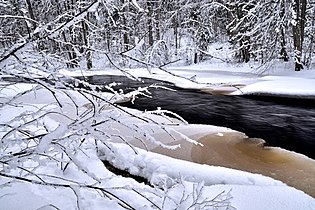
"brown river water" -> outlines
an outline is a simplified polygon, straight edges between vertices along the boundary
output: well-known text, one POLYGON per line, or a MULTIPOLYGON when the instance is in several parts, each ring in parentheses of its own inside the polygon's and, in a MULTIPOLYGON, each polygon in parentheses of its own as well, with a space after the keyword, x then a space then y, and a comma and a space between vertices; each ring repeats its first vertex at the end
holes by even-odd
POLYGON ((290 186, 301 190, 315 198, 315 161, 302 155, 277 148, 263 146, 263 141, 259 139, 247 138, 243 134, 235 132, 230 133, 214 134, 207 135, 198 139, 198 141, 204 145, 203 147, 194 145, 188 142, 180 141, 172 142, 172 144, 181 144, 181 148, 174 151, 158 147, 151 150, 151 151, 177 158, 194 162, 196 163, 227 167, 260 174, 274 178, 283 182, 290 186))
MULTIPOLYGON (((244 97, 220 96, 229 92, 229 86, 211 91, 213 95, 201 93, 195 90, 188 90, 177 88, 172 85, 163 83, 162 85, 177 90, 171 91, 160 88, 150 88, 151 97, 140 97, 133 103, 124 104, 125 106, 142 110, 154 110, 158 107, 175 112, 192 124, 204 124, 228 127, 245 133, 249 136, 257 136, 265 138, 269 145, 274 145, 303 153, 314 159, 315 111, 314 100, 296 100, 280 97, 257 97, 252 98, 244 97)), ((149 150, 177 158, 203 164, 222 166, 265 175, 274 178, 303 191, 315 198, 315 161, 304 156, 278 148, 264 147, 261 140, 248 138, 241 133, 236 132, 222 133, 224 135, 210 134, 190 136, 188 131, 188 136, 202 143, 203 147, 194 145, 182 140, 172 142, 172 144, 181 144, 181 148, 174 151, 152 146, 149 150)), ((110 82, 122 81, 127 89, 132 87, 147 86, 151 84, 159 84, 162 81, 144 80, 140 83, 136 81, 118 79, 113 77, 110 82)), ((98 76, 89 78, 92 84, 104 84, 105 78, 98 76)), ((158 134, 156 139, 168 144, 167 136, 158 134)), ((115 87, 119 89, 125 87, 115 87)), ((138 142, 138 146, 142 147, 138 142)))

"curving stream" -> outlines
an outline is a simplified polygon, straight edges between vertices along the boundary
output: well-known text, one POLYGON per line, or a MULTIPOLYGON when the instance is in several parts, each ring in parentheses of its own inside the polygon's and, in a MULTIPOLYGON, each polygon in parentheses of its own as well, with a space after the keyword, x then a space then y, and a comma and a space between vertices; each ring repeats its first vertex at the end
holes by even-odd
POLYGON ((178 114, 190 123, 197 124, 207 124, 228 127, 238 131, 246 133, 249 137, 256 138, 263 138, 267 143, 267 145, 278 147, 304 154, 309 157, 315 159, 315 101, 307 101, 305 106, 294 105, 290 104, 290 100, 296 99, 284 99, 279 103, 271 101, 261 100, 264 98, 251 98, 235 96, 210 95, 199 92, 183 90, 179 90, 175 92, 168 92, 165 90, 151 90, 153 98, 140 98, 136 100, 134 104, 125 104, 126 106, 142 110, 152 110, 158 107, 172 111, 178 114))
POLYGON ((101 84, 119 81, 123 83, 115 88, 122 89, 128 92, 139 86, 145 86, 155 83, 170 87, 177 91, 171 91, 159 88, 151 88, 152 98, 141 97, 136 100, 134 104, 126 103, 121 105, 142 110, 154 110, 158 107, 172 111, 178 114, 190 123, 197 124, 207 124, 228 127, 245 133, 250 139, 239 133, 225 133, 222 135, 210 134, 195 139, 204 145, 204 147, 190 145, 180 140, 172 144, 181 143, 181 149, 172 151, 161 148, 154 148, 153 151, 182 159, 204 164, 223 166, 266 175, 282 181, 315 197, 315 161, 293 153, 275 147, 279 147, 300 153, 315 159, 315 99, 295 99, 258 96, 234 96, 212 95, 201 91, 176 88, 169 84, 154 80, 146 79, 141 83, 118 77, 110 77, 96 76, 88 79, 95 84, 101 84), (261 140, 256 138, 264 139, 266 143, 261 140))
POLYGON ((171 84, 151 79, 144 79, 143 82, 135 81, 123 77, 115 76, 95 76, 88 78, 89 82, 100 85, 112 82, 120 82, 122 83, 114 88, 118 89, 122 89, 126 92, 134 90, 139 86, 147 86, 151 84, 156 84, 165 86, 173 89, 176 91, 171 91, 159 88, 151 88, 152 98, 142 97, 135 100, 134 104, 128 103, 124 103, 120 105, 141 110, 154 110, 158 107, 172 111, 178 114, 190 123, 195 124, 206 124, 227 127, 244 133, 251 138, 263 138, 268 146, 280 147, 285 149, 303 154, 315 160, 315 99, 299 99, 259 96, 236 96, 214 95, 200 91, 183 89, 175 87, 171 84))

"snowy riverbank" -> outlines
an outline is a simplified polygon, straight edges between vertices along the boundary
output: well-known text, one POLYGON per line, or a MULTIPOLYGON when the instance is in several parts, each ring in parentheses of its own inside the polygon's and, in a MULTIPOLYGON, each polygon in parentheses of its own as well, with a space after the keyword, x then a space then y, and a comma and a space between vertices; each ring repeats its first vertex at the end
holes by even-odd
MULTIPOLYGON (((166 146, 165 136, 196 144, 192 138, 213 134, 221 135, 225 132, 236 132, 226 128, 202 125, 189 125, 180 119, 175 120, 164 115, 162 110, 150 113, 143 113, 132 110, 123 111, 101 103, 97 118, 102 124, 101 130, 87 130, 93 134, 80 143, 74 139, 54 142, 56 137, 66 136, 75 128, 70 126, 77 115, 75 105, 79 105, 78 111, 80 115, 88 113, 90 107, 86 105, 90 101, 81 95, 71 91, 57 91, 54 96, 44 88, 36 89, 33 85, 15 84, 4 88, 0 92, 2 101, 12 99, 9 105, 3 106, 0 111, 2 125, 9 124, 23 112, 26 116, 31 113, 45 110, 48 114, 37 123, 41 126, 30 125, 36 135, 40 135, 46 131, 52 133, 44 142, 39 144, 38 152, 45 152, 50 155, 51 159, 25 159, 25 169, 32 168, 32 172, 26 171, 20 172, 19 168, 8 169, 3 164, 1 170, 10 176, 0 178, 1 189, 0 200, 1 208, 10 209, 154 209, 173 209, 177 208, 186 209, 190 208, 221 209, 294 209, 315 210, 315 199, 301 191, 288 186, 281 182, 258 174, 254 174, 222 167, 203 165, 181 160, 135 148, 125 143, 137 139, 142 143, 141 138, 145 135, 155 147, 159 145, 175 150, 179 145, 166 146), (112 173, 104 166, 99 157, 105 159, 118 168, 127 169, 130 173, 146 177, 155 188, 112 173), (81 146, 71 154, 72 162, 66 167, 56 164, 55 159, 62 159, 59 155, 54 156, 57 143, 69 145, 69 150, 79 144, 81 146), (56 94, 63 106, 58 107, 54 98, 56 94), (93 135, 104 138, 100 142, 96 143, 93 135), (22 91, 34 89, 24 95, 17 95, 22 91), (20 175, 25 179, 11 179, 20 175), (106 119, 120 119, 112 121, 107 123, 106 119), (34 174, 39 175, 43 182, 34 174), (63 129, 66 125, 68 130, 63 129)), ((134 75, 154 78, 172 82, 182 87, 193 88, 222 88, 228 85, 232 87, 236 84, 244 89, 241 93, 260 90, 267 84, 262 82, 269 82, 266 90, 273 93, 279 93, 275 85, 292 85, 293 81, 300 86, 307 75, 290 75, 290 80, 284 80, 283 76, 279 77, 262 77, 244 72, 236 72, 206 71, 210 67, 195 66, 188 69, 174 69, 170 71, 193 79, 200 83, 195 83, 189 80, 171 75, 153 68, 150 75, 145 69, 127 70, 134 75)), ((5 161, 11 153, 26 145, 20 145, 13 139, 10 148, 1 147, 1 161, 5 161)), ((302 88, 307 94, 313 94, 315 84, 309 83, 307 92, 302 88)), ((118 72, 108 71, 104 74, 121 74, 118 72)), ((285 88, 286 93, 297 94, 285 88)), ((234 94, 239 94, 238 90, 229 91, 234 94)), ((93 71, 88 74, 105 73, 93 71)), ((82 74, 72 72, 66 74, 82 74)), ((313 76, 306 80, 314 80, 313 76)), ((10 159, 14 164, 15 158, 10 159)), ((108 99, 113 97, 109 94, 108 99)))
MULTIPOLYGON (((186 88, 201 89, 209 92, 218 93, 222 92, 226 94, 237 95, 261 95, 282 96, 298 98, 315 98, 315 70, 305 70, 298 72, 291 71, 291 66, 276 66, 268 71, 264 72, 261 72, 249 64, 241 64, 238 66, 221 63, 202 63, 196 65, 176 67, 171 67, 163 69, 124 69, 125 73, 120 71, 111 69, 101 70, 94 69, 93 71, 85 72, 84 76, 99 75, 126 75, 126 73, 138 77, 143 77, 157 79, 173 83, 179 87, 186 88)), ((75 76, 82 76, 82 71, 60 71, 64 74, 75 76)))

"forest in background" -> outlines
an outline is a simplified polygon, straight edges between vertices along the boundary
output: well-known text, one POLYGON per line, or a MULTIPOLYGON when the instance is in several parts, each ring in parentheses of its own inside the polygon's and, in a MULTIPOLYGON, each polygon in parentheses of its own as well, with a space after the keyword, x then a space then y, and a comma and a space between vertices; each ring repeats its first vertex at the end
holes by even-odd
POLYGON ((91 69, 97 60, 109 66, 114 66, 118 68, 149 67, 158 67, 173 63, 180 62, 187 64, 197 63, 214 57, 208 47, 214 43, 227 43, 232 56, 228 59, 224 58, 215 58, 228 62, 248 62, 253 61, 265 66, 273 61, 294 62, 296 71, 312 65, 312 58, 314 54, 315 14, 315 2, 303 0, 204 0, 197 1, 187 0, 81 0, 1 0, 0 5, 0 47, 1 63, 9 58, 10 62, 5 62, 6 67, 21 68, 16 65, 32 65, 31 61, 42 67, 56 69, 61 66, 56 66, 56 60, 70 68, 82 66, 86 69, 91 69), (28 52, 21 55, 21 48, 28 52))

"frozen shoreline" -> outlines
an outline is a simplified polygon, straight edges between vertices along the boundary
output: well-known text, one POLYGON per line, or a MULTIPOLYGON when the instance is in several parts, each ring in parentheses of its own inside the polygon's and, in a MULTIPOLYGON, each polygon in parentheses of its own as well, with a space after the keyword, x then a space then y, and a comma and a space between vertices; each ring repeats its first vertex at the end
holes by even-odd
MULTIPOLYGON (((222 167, 209 166, 176 159, 150 152, 138 150, 138 155, 125 144, 112 143, 112 149, 119 151, 113 156, 106 152, 108 159, 118 167, 127 168, 136 173, 142 173, 156 183, 166 187, 169 183, 174 187, 169 190, 167 196, 173 196, 174 201, 185 193, 193 192, 197 185, 203 184, 201 198, 207 199, 212 198, 224 191, 229 205, 241 209, 293 209, 303 209, 314 210, 315 199, 301 191, 288 186, 278 181, 268 177, 222 167), (206 184, 202 177, 206 177, 211 186, 206 184), (181 180, 181 184, 176 184, 177 180, 181 180), (287 198, 294 197, 294 199, 287 198)), ((15 181, 7 184, 10 179, 0 177, 0 184, 4 184, 0 196, 0 204, 8 209, 38 209, 45 206, 49 209, 49 205, 58 206, 59 209, 73 209, 77 207, 77 198, 81 199, 79 204, 82 209, 121 209, 117 202, 104 198, 97 193, 83 188, 75 188, 78 197, 70 189, 54 189, 47 186, 42 186, 15 181)), ((128 189, 146 189, 152 192, 153 189, 129 179, 114 175, 103 166, 95 151, 94 141, 86 141, 76 156, 76 161, 80 162, 89 173, 100 178, 99 186, 118 188, 126 187, 126 192, 119 191, 118 194, 136 207, 149 206, 148 202, 128 189)), ((26 89, 32 90, 27 94, 37 94, 33 98, 28 95, 22 97, 15 102, 28 104, 26 106, 12 107, 4 107, 0 110, 1 118, 1 123, 5 124, 23 112, 46 108, 50 110, 56 110, 53 98, 43 90, 35 89, 33 85, 16 84, 7 89, 2 89, 0 92, 2 99, 9 98, 26 89), (46 107, 47 103, 52 105, 46 107)), ((183 137, 180 132, 201 137, 210 132, 219 136, 223 135, 223 131, 234 132, 227 128, 203 125, 178 125, 170 123, 168 119, 159 117, 154 114, 140 112, 133 110, 136 115, 144 115, 146 119, 152 118, 158 122, 166 123, 164 128, 179 138, 183 137), (172 124, 169 128, 168 123, 172 124)), ((83 173, 81 169, 71 165, 66 173, 62 173, 51 163, 47 162, 47 164, 37 168, 37 172, 62 178, 57 182, 67 183, 66 179, 84 184, 95 184, 95 180, 83 173)), ((174 82, 181 87, 196 88, 209 87, 209 84, 197 84, 185 79, 171 76, 165 73, 158 75, 144 74, 142 69, 130 70, 140 76, 147 77, 151 76, 155 78, 174 82)), ((241 74, 233 75, 223 78, 224 74, 216 73, 217 77, 201 78, 205 81, 227 82, 224 84, 245 82, 248 88, 250 84, 257 84, 258 79, 245 77, 241 74)), ((148 129, 147 132, 154 132, 164 144, 163 135, 155 130, 155 126, 143 124, 136 119, 132 119, 128 116, 120 113, 120 121, 129 126, 137 128, 148 129)), ((55 127, 68 121, 63 118, 53 116, 47 118, 45 122, 50 129, 56 131, 55 127)), ((114 132, 126 135, 126 140, 134 138, 138 134, 129 133, 125 126, 115 128, 112 123, 109 128, 114 132)), ((75 114, 67 110, 73 108, 68 100, 61 100, 65 105, 61 113, 67 113, 71 116, 75 114)), ((87 109, 86 101, 71 92, 76 101, 82 108, 87 109)), ((101 113, 106 115, 111 113, 112 108, 108 107, 103 109, 101 113)), ((165 209, 176 207, 176 203, 169 202, 165 209)), ((160 203, 159 197, 154 197, 153 201, 160 203)), ((154 188, 154 193, 158 194, 162 192, 154 188)), ((57 97, 66 97, 60 92, 57 97)), ((190 71, 187 77, 196 72, 190 71)), ((276 77, 272 82, 278 82, 276 77)), ((308 88, 312 88, 311 84, 308 88)))
MULTIPOLYGON (((127 72, 136 77, 140 77, 156 79, 173 83, 177 86, 182 88, 201 89, 211 92, 217 93, 222 92, 227 95, 260 95, 299 98, 310 98, 315 99, 315 70, 304 70, 299 72, 295 72, 290 70, 286 70, 286 66, 280 66, 277 70, 266 72, 262 74, 255 73, 252 67, 248 65, 239 66, 237 67, 226 64, 210 63, 204 63, 190 66, 178 67, 171 67, 165 70, 167 71, 153 68, 149 70, 144 68, 138 69, 123 69, 127 72)), ((101 70, 96 69, 84 73, 84 76, 101 75, 124 75, 124 73, 118 70, 111 69, 101 70)), ((82 76, 82 71, 68 71, 62 70, 60 73, 73 76, 82 76)))

